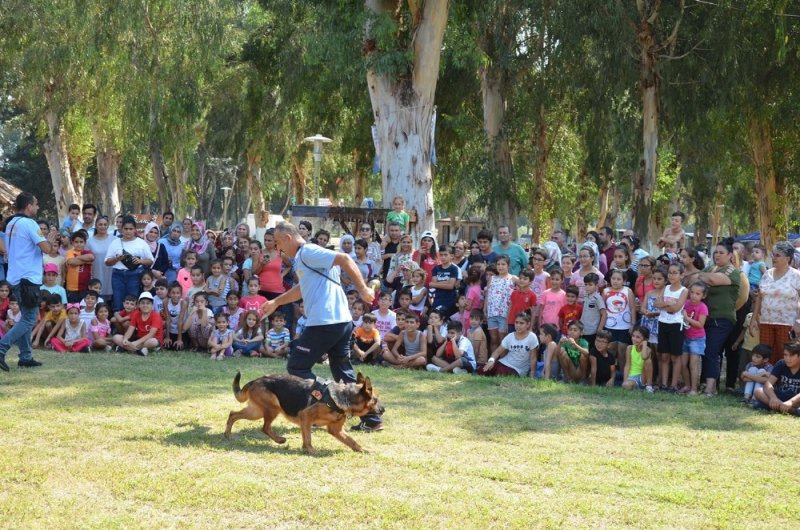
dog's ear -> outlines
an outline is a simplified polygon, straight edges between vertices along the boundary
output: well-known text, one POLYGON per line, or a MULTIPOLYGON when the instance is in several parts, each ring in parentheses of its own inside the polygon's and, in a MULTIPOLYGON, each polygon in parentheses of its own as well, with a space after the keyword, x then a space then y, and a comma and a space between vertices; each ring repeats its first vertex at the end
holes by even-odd
POLYGON ((364 384, 365 380, 365 378, 361 372, 359 371, 357 374, 357 384, 364 384))
POLYGON ((363 379, 363 381, 362 392, 366 394, 367 396, 371 396, 373 392, 371 381, 369 377, 367 377, 363 379))

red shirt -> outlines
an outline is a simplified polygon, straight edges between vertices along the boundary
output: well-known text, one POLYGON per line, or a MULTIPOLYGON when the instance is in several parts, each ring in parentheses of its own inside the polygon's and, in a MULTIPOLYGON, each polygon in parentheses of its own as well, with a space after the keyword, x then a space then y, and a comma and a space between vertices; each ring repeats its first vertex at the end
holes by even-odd
POLYGON ((147 320, 142 320, 142 315, 140 310, 135 310, 131 315, 130 325, 136 329, 136 335, 137 339, 146 336, 154 326, 156 329, 154 339, 155 337, 160 345, 163 340, 163 322, 160 315, 154 311, 152 312, 147 320))
POLYGON ((537 302, 537 298, 534 292, 530 289, 526 291, 513 290, 511 294, 508 316, 508 323, 513 325, 517 314, 530 308, 532 311, 537 302))
POLYGON ((267 302, 266 298, 260 295, 256 295, 254 296, 247 296, 240 298, 239 305, 245 312, 253 310, 261 314, 261 307, 267 302))
POLYGON ((573 321, 581 318, 583 307, 581 304, 577 303, 572 305, 566 304, 560 309, 558 314, 561 325, 561 333, 566 335, 568 331, 568 324, 573 321))

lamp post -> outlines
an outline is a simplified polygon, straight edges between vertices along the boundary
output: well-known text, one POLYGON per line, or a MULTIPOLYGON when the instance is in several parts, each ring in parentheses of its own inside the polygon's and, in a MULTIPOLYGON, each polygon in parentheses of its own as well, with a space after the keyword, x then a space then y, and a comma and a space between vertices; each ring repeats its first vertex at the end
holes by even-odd
POLYGON ((320 170, 323 148, 323 144, 333 142, 330 138, 325 137, 318 133, 317 135, 304 138, 304 141, 309 142, 314 144, 314 148, 313 152, 314 158, 314 205, 319 206, 319 190, 320 170))
POLYGON ((223 230, 226 226, 227 220, 227 211, 229 202, 228 200, 229 194, 232 188, 227 186, 220 187, 223 192, 223 197, 222 220, 222 226, 223 230))

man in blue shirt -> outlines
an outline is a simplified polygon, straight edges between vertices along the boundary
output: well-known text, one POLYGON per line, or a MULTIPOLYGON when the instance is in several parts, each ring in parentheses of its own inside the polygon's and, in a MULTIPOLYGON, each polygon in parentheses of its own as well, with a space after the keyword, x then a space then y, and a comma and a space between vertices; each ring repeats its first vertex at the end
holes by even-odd
POLYGON ((17 344, 19 348, 18 367, 41 367, 41 363, 33 359, 31 344, 31 332, 37 320, 39 308, 38 298, 31 305, 21 293, 22 288, 38 294, 43 275, 42 254, 51 252, 51 247, 54 243, 54 236, 49 234, 46 239, 38 224, 33 218, 37 214, 39 207, 38 200, 30 192, 22 192, 16 198, 15 203, 16 215, 9 219, 5 229, 5 242, 9 265, 7 279, 11 285, 22 314, 21 319, 0 341, 0 370, 9 371, 9 367, 5 361, 5 355, 13 344, 17 344))
MULTIPOLYGON (((374 292, 365 284, 356 264, 348 254, 333 251, 305 241, 296 227, 289 223, 281 222, 275 227, 274 238, 276 247, 285 255, 292 258, 299 282, 289 290, 262 306, 263 315, 268 316, 281 306, 303 299, 307 327, 296 340, 288 360, 287 367, 289 373, 305 379, 316 379, 312 368, 327 352, 331 373, 336 381, 355 384, 356 380, 350 360, 350 342, 353 330, 352 318, 345 293, 340 283, 340 270, 345 272, 353 281, 361 299, 369 305, 374 299, 374 292)), ((363 416, 355 429, 369 431, 380 430, 383 426, 380 416, 363 416)))

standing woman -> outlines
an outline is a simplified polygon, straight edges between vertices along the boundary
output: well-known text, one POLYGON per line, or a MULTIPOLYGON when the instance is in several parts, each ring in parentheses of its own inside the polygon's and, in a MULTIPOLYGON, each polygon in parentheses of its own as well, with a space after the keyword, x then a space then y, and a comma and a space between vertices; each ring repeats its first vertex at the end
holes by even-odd
POLYGON ((789 334, 798 316, 798 303, 800 303, 800 271, 791 267, 791 263, 794 255, 794 248, 788 241, 780 241, 774 246, 772 254, 773 267, 767 270, 762 277, 759 286, 758 293, 755 299, 750 327, 753 334, 757 329, 760 333, 760 342, 771 346, 772 352, 770 363, 774 365, 777 361, 783 358, 783 344, 790 341, 789 334))
POLYGON ((469 266, 467 252, 467 243, 463 240, 457 240, 453 245, 454 252, 453 263, 462 270, 462 276, 465 277, 469 266))
POLYGON ((107 303, 111 303, 113 298, 112 269, 105 263, 108 251, 110 245, 116 238, 109 234, 109 217, 102 215, 97 218, 95 225, 95 233, 89 238, 86 248, 95 255, 95 259, 92 265, 92 277, 101 280, 101 296, 107 303))
POLYGON ((208 276, 209 262, 216 259, 216 255, 213 244, 204 232, 203 227, 200 222, 191 223, 190 238, 184 246, 184 250, 194 250, 197 254, 197 266, 202 268, 204 276, 208 276))
POLYGON ((706 334, 706 350, 703 359, 702 371, 706 380, 706 387, 705 392, 708 397, 717 394, 717 384, 720 377, 722 353, 726 342, 733 329, 736 322, 736 306, 741 279, 739 269, 731 262, 734 255, 732 244, 732 238, 728 238, 717 244, 713 252, 713 264, 703 272, 697 272, 690 275, 696 281, 701 281, 710 286, 706 301, 709 311, 705 326, 706 334))
POLYGON ((376 268, 375 270, 379 270, 382 265, 382 258, 381 256, 382 252, 381 243, 375 240, 374 235, 374 230, 371 224, 365 222, 360 225, 360 237, 368 242, 366 255, 368 260, 374 263, 376 268))
POLYGON ((413 241, 410 235, 401 236, 397 252, 391 258, 388 271, 385 279, 385 283, 390 286, 392 290, 398 290, 402 284, 403 278, 402 271, 411 268, 413 252, 413 241))
MULTIPOLYGON (((286 291, 283 280, 284 270, 284 260, 281 255, 275 244, 274 229, 269 229, 265 232, 264 239, 264 247, 262 251, 252 256, 252 265, 251 274, 259 277, 259 294, 270 300, 275 299, 286 291)), ((286 260, 286 270, 288 271, 290 263, 286 260)))
POLYGON ((182 231, 182 226, 178 223, 174 223, 170 228, 168 234, 161 238, 161 242, 167 255, 169 262, 169 266, 166 271, 165 275, 168 283, 171 284, 176 281, 178 268, 180 270, 184 243, 181 239, 182 231))
POLYGON ((145 268, 153 265, 153 256, 148 244, 136 235, 136 220, 130 216, 124 216, 121 225, 121 237, 113 240, 108 249, 105 261, 106 266, 112 267, 113 304, 115 312, 122 310, 125 297, 130 294, 138 299, 141 288, 141 277, 145 268))
POLYGON ((160 226, 155 222, 151 222, 146 225, 144 233, 144 238, 150 249, 153 256, 153 263, 150 268, 156 280, 162 278, 166 278, 166 273, 170 267, 170 262, 168 254, 164 246, 160 241, 160 226))
POLYGON ((191 240, 191 231, 193 220, 187 217, 183 219, 182 224, 182 231, 181 240, 184 244, 191 240))

